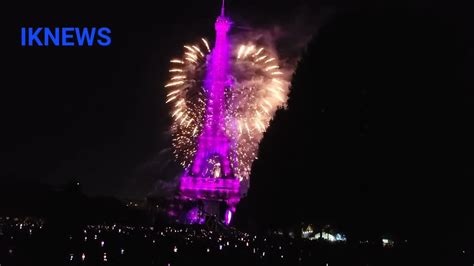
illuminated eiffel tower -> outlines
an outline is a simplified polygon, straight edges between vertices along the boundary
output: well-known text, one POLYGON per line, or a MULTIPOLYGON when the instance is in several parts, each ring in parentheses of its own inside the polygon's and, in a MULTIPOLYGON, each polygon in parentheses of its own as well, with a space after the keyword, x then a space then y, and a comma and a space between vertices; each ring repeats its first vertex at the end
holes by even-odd
POLYGON ((230 45, 227 34, 231 28, 232 22, 225 14, 223 1, 220 15, 215 22, 216 38, 215 45, 211 52, 204 86, 206 87, 207 95, 205 123, 201 134, 198 139, 197 151, 190 169, 180 179, 180 193, 183 199, 194 201, 202 201, 204 205, 204 212, 213 215, 229 224, 236 205, 240 201, 241 194, 240 181, 234 175, 230 158, 231 139, 225 134, 225 114, 226 110, 225 97, 225 90, 229 85, 228 78, 230 69, 229 62, 230 45), (225 214, 222 218, 220 211, 222 204, 226 205, 225 214))

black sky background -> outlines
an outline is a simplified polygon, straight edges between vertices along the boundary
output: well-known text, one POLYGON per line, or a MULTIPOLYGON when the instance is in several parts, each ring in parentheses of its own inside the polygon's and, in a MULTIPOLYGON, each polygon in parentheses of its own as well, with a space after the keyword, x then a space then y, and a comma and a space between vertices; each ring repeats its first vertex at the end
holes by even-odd
MULTIPOLYGON (((449 233, 469 232, 473 218, 471 181, 474 176, 472 130, 474 95, 472 90, 473 48, 471 7, 457 3, 420 1, 394 4, 384 1, 371 4, 348 1, 257 1, 235 1, 229 3, 230 16, 243 25, 261 26, 293 24, 301 14, 314 14, 310 22, 321 20, 321 24, 307 24, 302 32, 314 27, 315 35, 295 75, 288 111, 279 112, 262 143, 260 158, 255 164, 249 196, 243 201, 239 219, 247 226, 246 216, 267 225, 307 220, 338 222, 347 226, 378 227, 395 231, 416 230, 421 224, 434 228, 446 228, 449 233)), ((94 3, 34 4, 18 3, 3 9, 2 23, 4 33, 2 38, 1 127, 0 178, 7 183, 23 180, 60 185, 76 178, 90 195, 112 195, 120 197, 144 197, 156 179, 163 178, 137 174, 137 170, 153 161, 169 144, 167 133, 169 122, 162 86, 166 78, 169 58, 180 53, 180 45, 203 36, 212 36, 212 27, 218 8, 216 1, 175 1, 160 5, 156 3, 94 3), (112 47, 20 47, 20 26, 109 26, 112 30, 112 47)))
MULTIPOLYGON (((6 54, 4 61, 7 71, 3 82, 2 113, 3 123, 2 176, 7 180, 18 179, 39 180, 54 184, 61 184, 77 178, 88 193, 140 197, 149 192, 154 177, 137 175, 137 171, 152 162, 164 148, 169 147, 168 131, 169 120, 162 87, 168 76, 169 59, 182 53, 181 45, 205 36, 212 37, 214 20, 219 11, 219 4, 214 1, 186 1, 181 2, 169 2, 162 6, 154 2, 144 3, 102 3, 78 2, 74 4, 20 4, 9 7, 9 15, 3 18, 7 37, 2 45, 6 54), (19 33, 22 26, 40 27, 74 26, 97 27, 106 26, 112 29, 112 45, 108 47, 21 47, 19 33)), ((300 10, 309 4, 303 2, 287 3, 254 3, 250 1, 228 2, 229 14, 237 13, 236 23, 247 28, 250 23, 260 27, 267 26, 272 22, 291 23, 295 17, 288 14, 303 14, 300 10), (263 18, 264 11, 272 13, 272 20, 263 18)))

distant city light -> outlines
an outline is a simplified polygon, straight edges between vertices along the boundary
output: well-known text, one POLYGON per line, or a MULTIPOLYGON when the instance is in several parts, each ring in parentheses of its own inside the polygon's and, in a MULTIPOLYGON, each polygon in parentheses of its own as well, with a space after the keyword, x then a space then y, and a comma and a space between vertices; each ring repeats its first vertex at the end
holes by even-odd
POLYGON ((394 243, 394 241, 390 239, 384 238, 383 237, 382 242, 383 247, 393 247, 394 243))

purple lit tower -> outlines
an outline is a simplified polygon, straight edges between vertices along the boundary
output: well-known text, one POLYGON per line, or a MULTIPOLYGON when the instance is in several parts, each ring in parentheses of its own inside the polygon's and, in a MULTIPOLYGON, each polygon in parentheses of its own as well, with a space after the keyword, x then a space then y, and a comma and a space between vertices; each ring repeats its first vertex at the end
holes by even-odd
POLYGON ((229 78, 229 56, 230 46, 227 34, 231 27, 232 22, 224 14, 224 0, 220 15, 215 22, 216 38, 215 45, 210 55, 204 86, 207 98, 204 126, 198 140, 197 151, 190 169, 180 179, 180 195, 186 200, 203 202, 205 212, 223 219, 226 224, 230 223, 232 215, 235 211, 235 206, 239 201, 242 193, 239 180, 234 175, 230 159, 231 139, 226 135, 225 117, 226 109, 225 90, 231 86, 229 78), (220 209, 225 203, 225 216, 221 217, 220 209))

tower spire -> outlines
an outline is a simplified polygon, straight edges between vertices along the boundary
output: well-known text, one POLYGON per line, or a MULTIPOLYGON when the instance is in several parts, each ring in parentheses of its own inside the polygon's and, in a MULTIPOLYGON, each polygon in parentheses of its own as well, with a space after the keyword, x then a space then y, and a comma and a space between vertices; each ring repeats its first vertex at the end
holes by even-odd
POLYGON ((225 0, 222 0, 221 15, 223 18, 225 15, 225 0))

